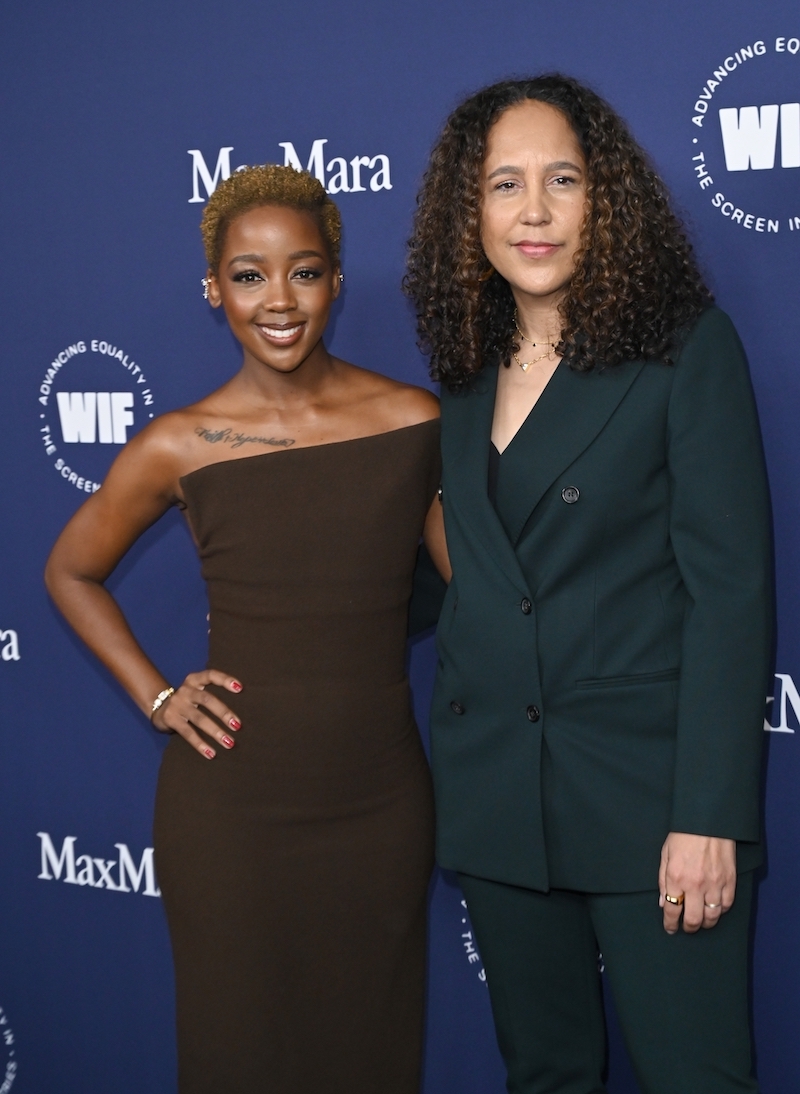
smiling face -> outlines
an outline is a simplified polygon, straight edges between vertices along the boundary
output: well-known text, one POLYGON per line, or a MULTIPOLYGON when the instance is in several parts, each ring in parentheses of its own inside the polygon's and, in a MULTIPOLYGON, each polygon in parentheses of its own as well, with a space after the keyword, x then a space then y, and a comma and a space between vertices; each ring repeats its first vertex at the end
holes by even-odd
POLYGON ((244 349, 245 361, 267 366, 277 372, 291 373, 316 352, 325 352, 321 339, 328 321, 331 306, 339 291, 339 269, 333 266, 322 235, 313 215, 305 211, 278 205, 264 205, 250 210, 235 218, 227 228, 217 275, 209 273, 209 302, 215 307, 223 307, 232 331, 244 349))
POLYGON ((527 100, 507 109, 489 131, 483 174, 481 240, 487 258, 497 272, 509 282, 519 308, 527 301, 559 303, 574 270, 586 205, 586 162, 577 138, 565 116, 558 109, 538 101, 527 100))

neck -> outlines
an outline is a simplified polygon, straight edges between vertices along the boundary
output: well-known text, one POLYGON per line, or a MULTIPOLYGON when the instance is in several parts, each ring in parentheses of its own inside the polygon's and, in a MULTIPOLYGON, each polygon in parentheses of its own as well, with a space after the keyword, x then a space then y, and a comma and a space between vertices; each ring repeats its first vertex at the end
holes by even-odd
POLYGON ((269 367, 245 351, 242 367, 235 380, 250 404, 261 403, 276 407, 313 403, 320 398, 333 377, 335 362, 321 339, 309 356, 292 372, 283 372, 269 367))
POLYGON ((523 299, 515 299, 517 310, 517 323, 522 333, 528 340, 538 344, 547 342, 557 344, 561 337, 562 319, 558 309, 559 300, 529 298, 527 296, 523 299))

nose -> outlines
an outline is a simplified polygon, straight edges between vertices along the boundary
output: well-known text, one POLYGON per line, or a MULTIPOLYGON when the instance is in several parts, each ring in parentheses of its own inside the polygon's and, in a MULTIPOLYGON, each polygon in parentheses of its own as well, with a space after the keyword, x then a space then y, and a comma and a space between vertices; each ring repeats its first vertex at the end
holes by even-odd
POLYGON ((263 306, 271 312, 280 313, 291 311, 298 305, 292 282, 288 277, 274 276, 267 281, 262 299, 263 306))
POLYGON ((529 182, 524 191, 524 199, 520 213, 520 218, 523 223, 534 225, 548 224, 552 218, 549 197, 546 187, 543 183, 535 182, 529 182))

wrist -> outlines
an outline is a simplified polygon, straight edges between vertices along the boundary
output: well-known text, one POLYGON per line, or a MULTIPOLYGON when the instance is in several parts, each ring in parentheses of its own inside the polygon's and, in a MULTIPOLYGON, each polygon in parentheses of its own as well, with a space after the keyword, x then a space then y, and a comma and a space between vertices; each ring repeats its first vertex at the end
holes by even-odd
POLYGON ((154 724, 154 716, 160 711, 164 705, 175 693, 175 688, 169 685, 164 688, 154 697, 149 714, 150 721, 154 724))

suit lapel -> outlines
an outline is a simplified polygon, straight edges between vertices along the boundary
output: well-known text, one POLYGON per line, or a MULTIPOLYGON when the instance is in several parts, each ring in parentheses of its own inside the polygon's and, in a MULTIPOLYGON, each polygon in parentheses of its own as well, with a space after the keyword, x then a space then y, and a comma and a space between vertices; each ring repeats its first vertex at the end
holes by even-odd
MULTIPOLYGON (((455 395, 442 390, 442 417, 443 487, 445 495, 445 516, 469 526, 465 531, 473 546, 484 551, 505 576, 512 581, 522 595, 530 595, 528 588, 513 547, 488 496, 488 462, 498 369, 492 366, 478 377, 469 392, 455 395)), ((454 541, 453 550, 458 550, 454 541)))
MULTIPOLYGON (((580 373, 561 363, 529 416, 502 455, 497 501, 510 541, 515 547, 531 514, 549 487, 595 439, 609 420, 643 367, 643 362, 632 362, 599 371, 580 373)), ((490 430, 494 403, 494 388, 488 417, 490 430)))

